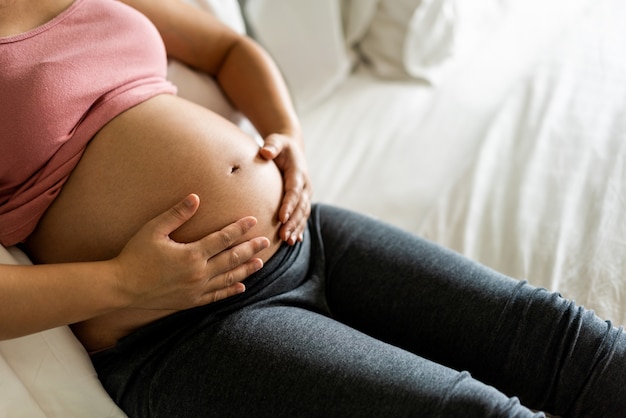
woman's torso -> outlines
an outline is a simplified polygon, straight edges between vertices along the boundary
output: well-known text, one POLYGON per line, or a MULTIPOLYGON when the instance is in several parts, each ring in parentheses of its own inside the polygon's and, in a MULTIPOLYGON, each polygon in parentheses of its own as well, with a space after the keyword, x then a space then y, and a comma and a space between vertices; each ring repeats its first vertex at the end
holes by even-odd
MULTIPOLYGON (((108 259, 117 255, 127 241, 143 224, 192 192, 199 194, 201 202, 199 211, 189 222, 171 235, 173 239, 184 242, 195 240, 242 217, 252 215, 258 219, 258 225, 245 236, 267 236, 272 244, 260 254, 262 259, 268 260, 282 244, 277 233, 280 226, 277 213, 282 197, 282 176, 275 164, 260 157, 254 140, 229 122, 207 110, 175 96, 160 95, 131 109, 114 119, 94 137, 73 173, 27 242, 30 254, 37 262, 50 263, 108 259)), ((117 339, 158 318, 168 315, 170 311, 123 310, 73 326, 75 333, 88 350, 96 350, 113 344, 117 339)))
MULTIPOLYGON (((175 93, 175 88, 166 79, 166 52, 158 32, 148 19, 132 8, 113 0, 76 0, 49 21, 26 32, 0 39, 0 150, 0 230, 0 243, 9 246, 23 241, 33 229, 44 212, 59 192, 91 138, 116 115, 149 98, 164 93, 175 93)), ((37 2, 36 6, 44 9, 48 2, 37 2)), ((32 5, 31 0, 23 0, 26 5, 32 5)), ((10 7, 22 6, 21 1, 10 7)))
MULTIPOLYGON (((170 94, 160 94, 141 102, 109 120, 96 134, 89 137, 89 144, 58 195, 43 215, 34 233, 29 236, 26 243, 30 255, 36 262, 47 263, 99 260, 113 257, 119 253, 129 238, 146 222, 192 192, 200 195, 201 203, 198 213, 171 236, 176 240, 193 241, 244 216, 256 216, 259 222, 247 236, 267 236, 272 244, 259 255, 266 261, 279 249, 277 209, 282 198, 282 176, 275 164, 260 158, 256 142, 236 126, 207 110, 170 94)), ((73 325, 75 333, 88 350, 97 350, 113 344, 117 339, 158 318, 168 315, 170 311, 123 310, 73 325)))

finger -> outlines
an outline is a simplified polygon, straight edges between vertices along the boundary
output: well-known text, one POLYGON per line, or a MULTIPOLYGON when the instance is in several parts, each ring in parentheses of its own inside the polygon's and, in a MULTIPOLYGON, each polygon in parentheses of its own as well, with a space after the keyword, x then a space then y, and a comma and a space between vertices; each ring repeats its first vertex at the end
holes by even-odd
POLYGON ((196 212, 199 206, 199 197, 195 194, 190 194, 183 200, 152 220, 151 222, 154 226, 157 233, 165 235, 168 235, 188 221, 196 212))
POLYGON ((294 188, 287 190, 283 202, 284 202, 279 211, 279 219, 284 225, 282 238, 287 241, 286 232, 292 233, 297 224, 301 222, 302 218, 308 218, 310 211, 310 187, 307 187, 307 183, 303 182, 301 189, 294 189, 294 188))
POLYGON ((226 298, 245 291, 245 285, 241 282, 262 268, 263 264, 262 260, 258 258, 253 258, 247 262, 228 272, 210 279, 206 292, 202 297, 202 303, 209 303, 226 298))
POLYGON ((296 210, 287 223, 283 226, 279 232, 282 239, 292 246, 297 241, 301 241, 303 237, 303 233, 306 228, 307 220, 310 215, 311 209, 311 204, 307 194, 305 193, 296 210))
POLYGON ((242 293, 246 290, 245 286, 241 283, 237 283, 227 288, 218 290, 210 292, 204 295, 201 299, 199 303, 201 305, 205 305, 211 303, 242 293))
POLYGON ((229 288, 236 284, 241 282, 262 268, 264 264, 260 258, 255 257, 240 265, 235 268, 213 278, 209 282, 209 286, 207 286, 207 291, 217 291, 229 288))
POLYGON ((194 243, 194 245, 200 246, 203 253, 207 259, 212 257, 231 247, 257 224, 257 219, 251 216, 240 219, 226 226, 220 230, 210 234, 194 243))
POLYGON ((216 277, 237 269, 240 266, 247 263, 260 252, 270 246, 270 243, 268 239, 264 237, 257 237, 239 244, 228 250, 223 251, 207 261, 207 269, 213 273, 211 280, 216 277))
POLYGON ((272 134, 264 139, 264 144, 260 151, 261 156, 267 160, 271 160, 277 157, 282 151, 284 147, 283 135, 272 134))
POLYGON ((279 213, 279 219, 283 224, 287 222, 293 214, 303 197, 302 195, 306 184, 304 177, 301 173, 292 173, 290 172, 285 174, 285 193, 279 213))
POLYGON ((311 205, 309 200, 303 207, 301 214, 298 219, 300 220, 290 237, 288 243, 292 245, 298 241, 303 242, 303 236, 307 226, 307 221, 310 215, 311 209, 311 205))

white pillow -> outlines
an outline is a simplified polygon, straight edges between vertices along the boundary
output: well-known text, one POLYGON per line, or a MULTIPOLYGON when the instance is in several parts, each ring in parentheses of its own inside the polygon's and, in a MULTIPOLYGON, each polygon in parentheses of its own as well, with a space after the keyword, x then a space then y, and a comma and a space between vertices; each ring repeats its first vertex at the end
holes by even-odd
POLYGON ((375 74, 383 78, 402 79, 413 77, 422 78, 428 81, 435 81, 437 68, 443 64, 452 54, 454 47, 456 16, 456 0, 384 0, 379 3, 369 28, 359 43, 358 48, 363 59, 375 74))
POLYGON ((210 13, 217 17, 221 21, 239 33, 245 33, 245 26, 243 17, 239 3, 237 0, 185 0, 186 2, 194 5, 200 9, 210 13))
POLYGON ((504 19, 507 4, 517 0, 381 0, 368 29, 357 45, 360 57, 369 67, 374 74, 384 78, 399 79, 421 79, 431 83, 439 82, 453 62, 459 61, 467 55, 472 54, 481 43, 504 19))
POLYGON ((296 107, 300 110, 304 110, 318 103, 335 89, 351 71, 352 63, 345 45, 342 25, 341 6, 337 0, 247 0, 244 10, 248 22, 254 36, 273 57, 281 71, 292 94, 296 107))
POLYGON ((177 86, 179 96, 196 103, 209 109, 236 124, 240 124, 243 119, 242 115, 232 104, 227 98, 214 78, 205 73, 197 71, 182 63, 173 59, 168 60, 167 75, 168 80, 177 86))
POLYGON ((339 0, 341 5, 342 21, 346 45, 350 48, 359 42, 368 30, 378 8, 380 0, 339 0))
POLYGON ((440 69, 444 64, 455 53, 458 18, 456 1, 444 0, 423 0, 421 5, 412 13, 408 26, 407 35, 403 45, 402 56, 405 70, 410 76, 427 80, 434 83, 438 80, 441 73, 440 69))

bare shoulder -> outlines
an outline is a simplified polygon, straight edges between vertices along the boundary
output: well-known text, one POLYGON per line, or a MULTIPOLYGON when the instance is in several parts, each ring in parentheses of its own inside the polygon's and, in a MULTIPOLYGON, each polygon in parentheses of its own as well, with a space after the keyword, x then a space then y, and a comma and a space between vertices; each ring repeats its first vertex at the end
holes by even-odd
POLYGON ((52 0, 43 2, 35 0, 0 0, 0 37, 5 37, 17 35, 34 29, 44 24, 53 19, 70 6, 75 0, 52 0))

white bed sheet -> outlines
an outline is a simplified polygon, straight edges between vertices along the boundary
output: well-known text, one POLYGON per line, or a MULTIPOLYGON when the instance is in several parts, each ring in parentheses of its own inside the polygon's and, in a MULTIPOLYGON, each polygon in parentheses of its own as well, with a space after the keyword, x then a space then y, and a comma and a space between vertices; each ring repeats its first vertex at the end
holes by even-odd
POLYGON ((542 4, 532 1, 519 6, 527 8, 510 14, 471 56, 459 61, 442 84, 433 89, 417 84, 378 81, 364 73, 352 75, 334 95, 302 116, 316 199, 362 211, 418 233, 517 278, 525 278, 534 284, 558 291, 620 324, 626 323, 626 282, 623 278, 626 244, 625 199, 626 126, 624 119, 626 92, 626 73, 624 49, 626 12, 624 3, 617 0, 582 1, 567 2, 556 0, 542 4))
MULTIPOLYGON (((84 348, 73 335, 68 327, 64 326, 15 339, 0 341, 0 417, 21 418, 57 417, 78 418, 122 418, 127 417, 114 403, 103 388, 84 348)), ((6 249, 0 245, 0 264, 30 264, 28 258, 15 247, 6 249)))
POLYGON ((596 2, 564 33, 558 52, 543 57, 533 70, 532 75, 517 86, 494 114, 472 163, 438 201, 420 227, 420 232, 508 274, 560 292, 619 324, 626 324, 626 56, 624 48, 626 36, 626 5, 623 1, 605 0, 596 2))

